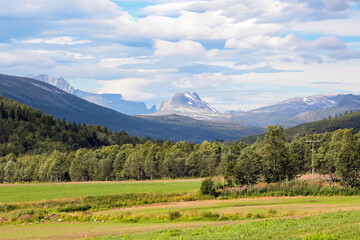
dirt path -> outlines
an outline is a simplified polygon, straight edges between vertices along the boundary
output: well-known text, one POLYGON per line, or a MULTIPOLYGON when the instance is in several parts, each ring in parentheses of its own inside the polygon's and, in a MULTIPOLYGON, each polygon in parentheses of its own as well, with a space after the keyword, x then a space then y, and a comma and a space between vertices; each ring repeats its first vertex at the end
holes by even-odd
POLYGON ((162 203, 149 205, 137 206, 126 208, 120 208, 116 209, 106 210, 103 212, 125 211, 127 211, 137 209, 141 210, 142 209, 156 209, 172 207, 173 208, 199 207, 210 206, 216 204, 227 203, 248 202, 246 201, 255 202, 267 200, 280 200, 284 199, 288 200, 295 199, 319 199, 324 197, 302 196, 296 196, 294 197, 263 197, 249 198, 245 198, 225 200, 218 199, 210 200, 204 200, 190 201, 178 202, 162 203))

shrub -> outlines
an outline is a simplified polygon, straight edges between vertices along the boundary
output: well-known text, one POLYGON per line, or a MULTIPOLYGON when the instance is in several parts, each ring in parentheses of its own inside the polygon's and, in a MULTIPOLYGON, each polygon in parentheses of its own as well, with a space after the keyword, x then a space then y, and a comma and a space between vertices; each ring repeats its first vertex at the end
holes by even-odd
POLYGON ((177 211, 173 212, 169 211, 168 218, 169 216, 169 220, 173 220, 178 219, 181 217, 181 213, 177 211))
POLYGON ((215 197, 216 193, 214 183, 214 182, 211 178, 207 178, 202 181, 200 189, 200 193, 203 195, 214 195, 215 197))
POLYGON ((91 208, 91 206, 89 205, 75 206, 77 205, 69 205, 71 206, 67 206, 59 208, 58 209, 59 212, 70 212, 81 211, 85 211, 91 208))

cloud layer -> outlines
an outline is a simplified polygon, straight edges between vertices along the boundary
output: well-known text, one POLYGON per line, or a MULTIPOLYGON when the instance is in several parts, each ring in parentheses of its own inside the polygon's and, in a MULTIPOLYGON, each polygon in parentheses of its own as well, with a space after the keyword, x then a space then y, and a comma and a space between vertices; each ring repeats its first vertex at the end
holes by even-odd
POLYGON ((65 77, 76 87, 84 90, 89 89, 95 92, 117 92, 132 100, 145 101, 149 104, 159 104, 179 90, 195 91, 215 104, 217 108, 224 111, 236 106, 242 106, 249 109, 301 94, 335 91, 360 93, 358 81, 360 54, 360 2, 356 0, 243 0, 192 0, 170 1, 157 0, 148 5, 145 1, 127 1, 93 0, 54 1, 40 0, 0 0, 0 72, 17 75, 26 75, 34 73, 44 73, 65 77), (340 84, 328 84, 335 81, 340 84))

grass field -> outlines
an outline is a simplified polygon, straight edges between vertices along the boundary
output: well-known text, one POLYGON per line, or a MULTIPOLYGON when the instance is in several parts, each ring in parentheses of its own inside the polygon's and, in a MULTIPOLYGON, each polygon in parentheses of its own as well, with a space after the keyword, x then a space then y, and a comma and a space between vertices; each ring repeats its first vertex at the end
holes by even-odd
POLYGON ((218 239, 224 234, 228 237, 223 239, 237 239, 240 235, 251 236, 255 239, 265 233, 269 234, 269 239, 281 239, 270 237, 287 231, 294 235, 294 239, 298 239, 297 231, 295 226, 304 227, 308 220, 295 220, 306 216, 314 216, 326 213, 332 213, 324 219, 330 222, 324 226, 318 218, 314 219, 313 233, 326 231, 327 225, 331 226, 331 219, 334 218, 334 224, 340 224, 339 228, 331 227, 332 230, 348 228, 353 231, 355 226, 360 231, 360 219, 359 215, 360 205, 360 196, 347 196, 345 197, 295 197, 238 199, 226 200, 213 200, 170 203, 128 208, 114 209, 103 211, 91 212, 92 218, 86 222, 64 222, 50 221, 45 224, 37 223, 10 225, 0 226, 0 239, 14 238, 18 239, 35 238, 67 239, 92 238, 98 236, 120 236, 115 238, 123 239, 127 233, 132 234, 130 239, 148 239, 153 237, 163 239, 185 239, 191 237, 195 239, 203 239, 210 234, 214 234, 209 239, 218 239), (276 218, 294 218, 294 220, 284 220, 267 225, 268 229, 258 233, 259 226, 248 221, 263 221, 276 218), (169 213, 179 211, 181 217, 169 220, 169 213), (333 217, 341 211, 352 211, 342 217, 333 217), (219 226, 243 223, 230 227, 209 228, 204 226, 219 226), (112 215, 112 219, 101 222, 101 219, 112 215), (125 221, 121 216, 126 216, 132 221, 125 221), (280 224, 279 228, 273 231, 269 230, 280 224), (178 229, 198 228, 194 230, 179 230, 178 229), (229 218, 220 218, 225 215, 229 218), (95 223, 93 219, 98 219, 95 223), (353 225, 354 221, 358 225, 353 225), (173 228, 177 230, 168 230, 173 228), (164 232, 155 232, 161 230, 164 232))
POLYGON ((126 193, 146 193, 153 192, 158 193, 181 192, 187 192, 199 190, 201 182, 198 180, 184 180, 182 181, 159 181, 137 182, 105 183, 82 183, 60 184, 44 184, 4 185, 0 185, 0 203, 6 203, 23 202, 56 199, 72 197, 87 196, 97 196, 126 193))
POLYGON ((207 198, 196 194, 200 185, 200 180, 179 180, 177 181, 160 181, 105 183, 92 183, 5 185, 0 187, 0 239, 92 239, 96 237, 100 239, 308 239, 360 239, 360 196, 286 197, 266 197, 231 199, 221 199, 207 198), (84 210, 76 210, 78 206, 90 206, 84 210), (59 209, 73 209, 70 211, 64 211, 59 209), (41 199, 54 199, 44 201, 41 199))
POLYGON ((249 222, 238 224, 225 225, 220 227, 212 227, 206 226, 201 228, 189 229, 185 229, 175 228, 167 230, 141 234, 130 234, 114 237, 107 237, 95 238, 101 240, 134 239, 201 239, 205 240, 210 239, 218 240, 231 239, 245 239, 249 240, 256 239, 277 239, 275 240, 288 239, 319 240, 354 239, 360 239, 360 211, 354 211, 350 212, 341 212, 324 214, 316 216, 299 218, 300 219, 285 219, 249 222))

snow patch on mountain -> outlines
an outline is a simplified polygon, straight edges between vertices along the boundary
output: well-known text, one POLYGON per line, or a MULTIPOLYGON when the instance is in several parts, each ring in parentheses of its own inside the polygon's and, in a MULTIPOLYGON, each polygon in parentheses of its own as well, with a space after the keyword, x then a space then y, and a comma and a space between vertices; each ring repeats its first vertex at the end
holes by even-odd
POLYGON ((44 74, 36 74, 27 76, 28 77, 50 84, 66 92, 72 94, 74 94, 75 89, 62 77, 55 77, 44 74))
POLYGON ((157 112, 159 113, 162 112, 162 113, 181 114, 198 113, 202 113, 215 114, 219 113, 218 111, 203 100, 201 99, 197 93, 193 92, 194 93, 184 92, 179 92, 174 95, 171 99, 163 102, 157 112))

